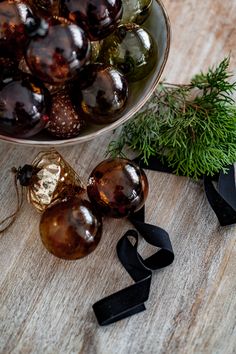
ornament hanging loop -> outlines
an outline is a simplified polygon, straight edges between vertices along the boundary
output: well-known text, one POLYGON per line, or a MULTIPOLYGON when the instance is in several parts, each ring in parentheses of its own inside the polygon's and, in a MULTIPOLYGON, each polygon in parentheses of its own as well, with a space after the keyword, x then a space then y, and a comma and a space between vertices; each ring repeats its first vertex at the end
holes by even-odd
POLYGON ((13 167, 11 170, 11 171, 14 175, 14 183, 16 195, 17 202, 16 203, 16 208, 14 212, 10 215, 5 218, 1 221, 0 222, 0 234, 1 234, 8 230, 13 223, 14 223, 23 204, 24 198, 24 193, 23 186, 20 182, 20 185, 18 184, 19 174, 21 170, 21 168, 16 169, 18 168, 13 167))

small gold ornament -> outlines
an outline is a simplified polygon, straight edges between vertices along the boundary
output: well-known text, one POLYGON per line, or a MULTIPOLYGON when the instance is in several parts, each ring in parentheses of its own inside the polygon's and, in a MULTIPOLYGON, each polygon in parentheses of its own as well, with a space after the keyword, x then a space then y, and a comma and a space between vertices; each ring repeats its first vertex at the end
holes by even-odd
POLYGON ((27 197, 29 202, 40 212, 45 211, 49 206, 68 199, 73 196, 80 194, 86 190, 78 175, 56 150, 52 150, 40 152, 34 160, 32 164, 32 175, 30 179, 27 191, 27 197))
POLYGON ((26 191, 28 201, 40 212, 44 212, 49 207, 58 203, 63 202, 75 197, 80 198, 85 191, 85 187, 78 175, 73 169, 54 148, 49 150, 40 152, 33 161, 31 165, 25 165, 21 168, 13 168, 15 189, 16 189, 16 210, 0 222, 0 234, 7 230, 14 222, 23 204, 24 198, 24 191, 26 191))

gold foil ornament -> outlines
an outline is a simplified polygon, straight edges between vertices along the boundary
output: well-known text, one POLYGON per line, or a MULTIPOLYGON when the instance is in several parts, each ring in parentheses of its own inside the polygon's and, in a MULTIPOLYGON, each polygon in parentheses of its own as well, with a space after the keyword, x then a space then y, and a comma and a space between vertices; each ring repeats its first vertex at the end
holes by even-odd
POLYGON ((27 197, 29 202, 40 212, 45 211, 48 207, 77 195, 81 194, 85 190, 84 186, 76 172, 72 168, 55 149, 50 151, 40 152, 32 163, 33 170, 32 171, 32 176, 27 191, 27 197))
POLYGON ((39 212, 43 212, 48 208, 58 203, 67 201, 75 197, 81 198, 81 196, 85 191, 85 187, 78 175, 73 169, 54 148, 46 151, 41 151, 34 160, 31 165, 25 165, 21 168, 12 168, 12 172, 14 173, 14 182, 16 193, 16 204, 15 211, 1 221, 0 222, 0 234, 7 230, 14 222, 22 206, 24 198, 24 191, 26 191, 28 200, 39 212))

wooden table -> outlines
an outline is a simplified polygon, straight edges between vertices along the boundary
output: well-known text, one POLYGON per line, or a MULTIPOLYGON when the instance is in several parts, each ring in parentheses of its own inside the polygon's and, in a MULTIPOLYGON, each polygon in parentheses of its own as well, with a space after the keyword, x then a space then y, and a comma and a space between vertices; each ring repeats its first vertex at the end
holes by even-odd
MULTIPOLYGON (((172 266, 154 274, 150 297, 147 307, 147 311, 128 319, 107 327, 99 327, 90 306, 99 299, 131 284, 131 280, 118 261, 115 252, 116 242, 131 225, 126 221, 105 221, 103 239, 97 250, 89 257, 77 262, 68 262, 57 259, 50 255, 41 244, 38 231, 39 215, 26 203, 15 224, 0 240, 0 290, 1 294, 0 323, 0 353, 41 353, 122 354, 135 353, 188 354, 192 353, 231 354, 236 352, 236 282, 235 278, 236 260, 236 227, 220 228, 212 210, 206 201, 201 185, 186 178, 152 172, 147 172, 149 178, 151 190, 147 205, 147 220, 164 228, 170 233, 177 259, 172 266)), ((236 64, 236 0, 164 0, 171 19, 173 36, 170 57, 164 75, 171 82, 187 82, 193 74, 218 62, 231 52, 231 66, 233 71, 236 64)), ((10 167, 30 162, 39 149, 13 146, 0 143, 0 184, 1 218, 12 209, 14 201, 14 192, 10 172, 10 167)), ((82 145, 59 150, 85 180, 95 165, 104 158, 106 147, 111 138, 108 133, 95 141, 82 145)), ((141 242, 141 250, 145 255, 148 251, 141 242)))

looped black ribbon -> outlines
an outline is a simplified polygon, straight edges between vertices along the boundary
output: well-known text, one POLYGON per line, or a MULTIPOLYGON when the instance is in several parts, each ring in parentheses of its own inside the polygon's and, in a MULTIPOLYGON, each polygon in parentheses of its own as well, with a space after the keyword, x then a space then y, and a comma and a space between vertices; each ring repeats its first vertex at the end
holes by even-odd
MULTIPOLYGON (((222 171, 214 176, 209 176, 203 175, 202 177, 204 184, 205 193, 209 203, 210 204, 218 219, 221 226, 227 226, 232 225, 236 223, 236 186, 235 165, 228 166, 228 170, 227 174, 222 171), (217 183, 217 186, 214 184, 217 183)), ((137 159, 135 160, 139 165, 140 167, 159 172, 173 173, 174 171, 167 163, 163 162, 156 157, 149 158, 148 166, 141 160, 137 159)))
MULTIPOLYGON (((97 302, 93 305, 93 309, 100 325, 107 325, 146 310, 144 302, 148 301, 152 275, 152 270, 163 268, 171 264, 174 259, 174 255, 170 239, 168 233, 159 227, 144 222, 145 216, 144 207, 142 210, 132 215, 129 219, 138 231, 132 230, 127 231, 117 244, 117 252, 119 260, 135 282, 136 283, 103 299, 97 302), (138 243, 138 235, 137 231, 142 235, 146 242, 160 249, 150 257, 144 260, 137 251, 138 243), (131 244, 130 237, 134 238, 135 242, 131 244)), ((206 196, 219 221, 222 226, 231 225, 236 223, 236 192, 235 169, 232 164, 229 168, 228 173, 221 173, 213 177, 203 176, 204 185, 206 196), (215 186, 215 182, 218 182, 218 187, 215 186)), ((148 166, 138 160, 140 167, 161 172, 173 173, 173 170, 166 164, 161 163, 157 158, 150 158, 148 166)))
POLYGON ((93 305, 94 312, 100 325, 107 325, 138 313, 146 309, 144 303, 148 300, 149 296, 152 274, 152 270, 155 270, 166 267, 172 263, 174 259, 174 255, 170 239, 168 233, 159 227, 149 224, 144 223, 144 208, 134 214, 129 218, 138 231, 148 243, 156 247, 161 248, 156 253, 144 260, 138 252, 137 250, 138 244, 138 233, 134 230, 127 231, 123 237, 119 241, 117 245, 117 254, 120 261, 135 283, 132 285, 105 298, 99 301, 93 305), (131 236, 135 241, 134 245, 130 240, 131 236))

